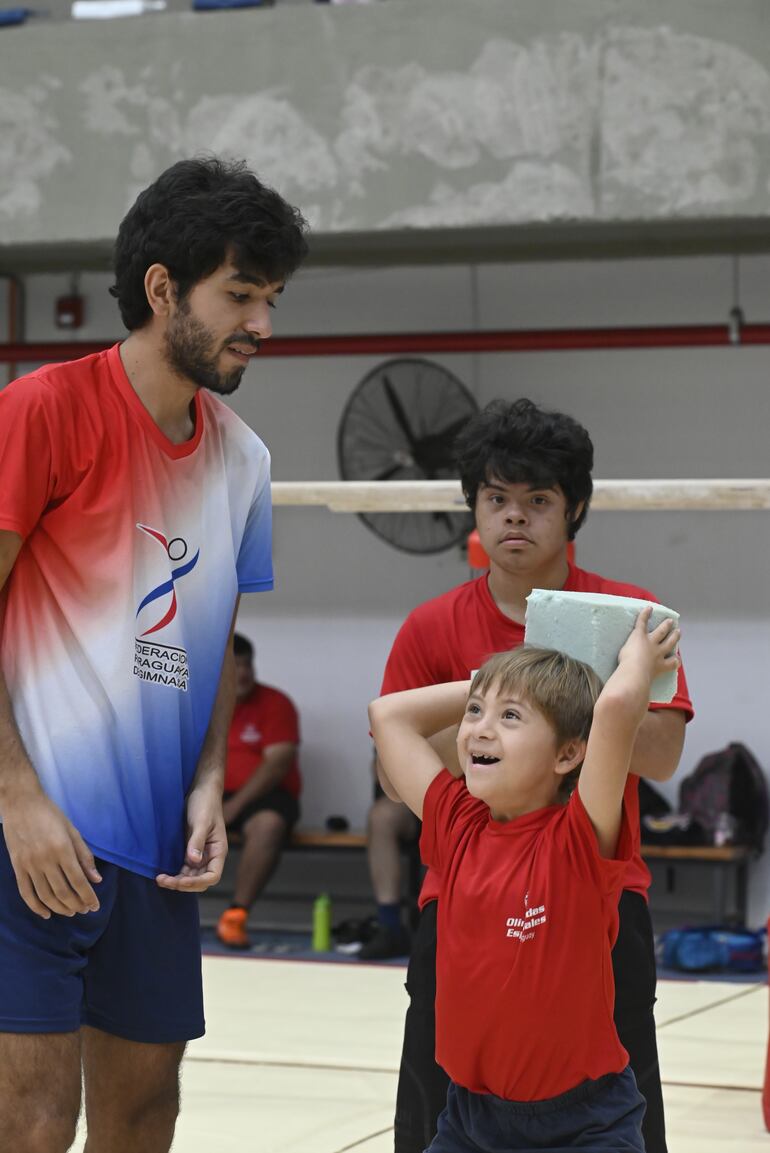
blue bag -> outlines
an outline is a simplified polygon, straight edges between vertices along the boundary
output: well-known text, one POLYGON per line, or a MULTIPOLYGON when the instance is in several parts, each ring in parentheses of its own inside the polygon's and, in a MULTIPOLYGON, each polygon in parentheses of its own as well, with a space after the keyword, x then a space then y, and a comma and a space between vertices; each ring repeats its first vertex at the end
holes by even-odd
POLYGON ((735 973, 760 971, 766 967, 765 946, 766 930, 754 931, 714 926, 706 927, 673 929, 661 935, 657 949, 658 963, 665 967, 688 972, 722 971, 735 973))

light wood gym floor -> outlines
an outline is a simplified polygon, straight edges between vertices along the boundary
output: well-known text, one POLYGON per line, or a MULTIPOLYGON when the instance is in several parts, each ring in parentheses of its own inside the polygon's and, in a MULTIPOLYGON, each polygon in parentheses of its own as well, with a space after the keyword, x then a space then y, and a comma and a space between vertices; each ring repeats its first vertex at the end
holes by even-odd
MULTIPOLYGON (((392 1153, 392 1119, 406 995, 403 988, 404 969, 397 967, 288 961, 236 956, 204 958, 208 1032, 205 1038, 190 1045, 183 1069, 183 1104, 173 1153, 351 1153, 392 1153)), ((760 1102, 768 1027, 768 994, 766 980, 750 984, 709 981, 660 981, 657 1017, 671 1153, 770 1153, 770 1136, 763 1127, 760 1102)), ((82 1137, 73 1148, 82 1151, 82 1137)))

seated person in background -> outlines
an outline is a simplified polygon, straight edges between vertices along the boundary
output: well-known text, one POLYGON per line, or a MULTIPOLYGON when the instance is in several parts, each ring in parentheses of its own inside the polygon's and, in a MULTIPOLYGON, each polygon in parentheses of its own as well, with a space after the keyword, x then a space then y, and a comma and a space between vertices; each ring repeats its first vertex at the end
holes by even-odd
POLYGON ((221 916, 216 929, 217 937, 229 948, 249 948, 246 928, 249 910, 274 871, 287 838, 298 818, 301 781, 298 766, 299 725, 297 711, 288 696, 276 689, 258 682, 255 677, 253 644, 236 632, 233 639, 236 673, 236 704, 229 732, 223 808, 227 830, 242 835, 242 849, 236 874, 233 904, 221 916))
POLYGON ((409 951, 409 935, 403 924, 401 906, 401 844, 416 841, 421 825, 407 805, 391 800, 377 783, 375 787, 375 797, 367 817, 367 858, 373 891, 377 905, 377 928, 371 939, 365 942, 357 955, 360 960, 377 960, 406 955, 409 951))
POLYGON ((613 1022, 614 987, 611 952, 618 930, 618 902, 634 843, 624 793, 634 742, 648 709, 650 684, 656 675, 677 667, 679 633, 668 620, 648 633, 649 609, 644 609, 620 654, 618 667, 603 687, 591 668, 560 653, 527 646, 493 656, 469 682, 430 686, 384 696, 370 706, 370 721, 385 784, 396 791, 423 821, 422 858, 439 873, 436 1059, 450 1077, 448 1096, 429 1153, 499 1153, 531 1149, 644 1152, 641 1124, 645 1106, 613 1022), (455 779, 427 738, 461 719, 456 745, 465 779, 455 779))

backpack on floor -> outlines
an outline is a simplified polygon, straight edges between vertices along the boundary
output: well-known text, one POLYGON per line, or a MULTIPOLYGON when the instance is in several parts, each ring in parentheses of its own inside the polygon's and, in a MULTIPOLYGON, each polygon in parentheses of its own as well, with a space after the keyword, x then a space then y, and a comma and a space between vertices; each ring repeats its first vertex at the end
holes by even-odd
POLYGON ((767 781, 761 768, 750 751, 741 742, 732 742, 723 749, 703 757, 691 774, 681 782, 679 797, 679 812, 705 831, 706 844, 748 845, 759 855, 763 852, 769 812, 767 781))

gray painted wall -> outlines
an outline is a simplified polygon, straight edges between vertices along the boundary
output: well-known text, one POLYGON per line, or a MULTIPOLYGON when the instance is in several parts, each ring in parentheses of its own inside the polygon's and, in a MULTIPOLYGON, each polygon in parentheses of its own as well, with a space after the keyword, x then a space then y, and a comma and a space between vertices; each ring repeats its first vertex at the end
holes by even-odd
POLYGON ((203 150, 246 157, 259 173, 304 210, 320 237, 352 233, 574 221, 595 223, 765 217, 770 209, 770 14, 766 0, 681 0, 675 7, 660 0, 516 0, 389 0, 367 7, 294 6, 200 14, 176 12, 108 22, 38 22, 0 33, 0 245, 38 249, 70 242, 107 244, 136 192, 172 161, 203 150))

